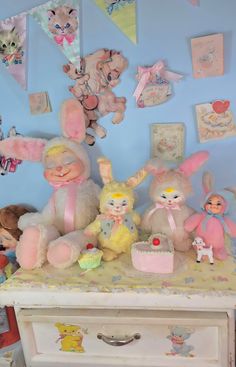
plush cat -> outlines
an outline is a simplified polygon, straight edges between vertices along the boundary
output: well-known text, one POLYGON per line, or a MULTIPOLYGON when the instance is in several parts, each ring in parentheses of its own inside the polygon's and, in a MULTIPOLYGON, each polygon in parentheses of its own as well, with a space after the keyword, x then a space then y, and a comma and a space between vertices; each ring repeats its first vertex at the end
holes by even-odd
POLYGON ((2 62, 7 66, 14 63, 21 63, 23 54, 22 47, 22 42, 20 37, 15 27, 14 27, 10 30, 0 30, 0 57, 2 58, 2 62))
MULTIPOLYGON (((113 124, 118 124, 123 120, 126 107, 126 97, 116 97, 115 94, 110 90, 113 88, 119 83, 121 74, 127 67, 128 63, 121 53, 114 50, 101 49, 81 59, 81 67, 79 71, 74 65, 70 63, 63 66, 64 72, 75 82, 74 86, 69 87, 70 92, 80 101, 83 107, 86 118, 86 126, 94 131, 96 135, 103 139, 106 135, 106 131, 104 127, 100 126, 97 122, 99 118, 104 116, 111 112, 114 113, 112 120, 113 124)), ((94 145, 95 141, 95 137, 87 131, 86 136, 86 142, 90 145, 94 145)))
POLYGON ((149 190, 150 197, 153 202, 153 205, 147 209, 143 216, 141 226, 144 231, 154 234, 158 232, 164 233, 173 241, 174 249, 181 251, 186 251, 191 248, 192 242, 188 232, 184 228, 184 223, 187 218, 194 213, 193 209, 186 205, 186 200, 191 192, 191 187, 190 176, 199 169, 208 158, 209 154, 204 151, 193 154, 175 169, 168 169, 159 161, 155 160, 148 164, 146 168, 154 177, 149 190))
POLYGON ((64 101, 61 110, 61 123, 64 137, 54 138, 48 141, 44 139, 16 136, 0 141, 0 152, 6 156, 43 163, 44 169, 44 177, 54 187, 54 192, 49 201, 41 213, 26 214, 21 217, 18 223, 19 228, 23 231, 16 249, 17 259, 22 268, 29 269, 40 267, 48 260, 54 266, 58 268, 68 267, 77 261, 81 249, 88 241, 81 230, 94 220, 98 212, 99 201, 98 197, 100 189, 90 178, 90 162, 87 154, 81 143, 85 136, 84 114, 80 103, 74 99, 64 101))
POLYGON ((133 188, 139 184, 146 177, 147 173, 144 169, 139 170, 136 175, 130 178, 125 182, 118 182, 113 179, 112 174, 111 162, 106 157, 98 159, 100 172, 104 185, 100 195, 100 213, 97 217, 94 222, 87 226, 84 233, 88 236, 94 236, 98 238, 98 243, 100 248, 103 252, 103 260, 110 261, 118 257, 122 253, 129 253, 132 242, 133 244, 138 238, 138 232, 137 227, 140 223, 140 217, 138 213, 133 210, 134 202, 134 195, 133 188))
POLYGON ((62 45, 66 41, 69 45, 73 42, 76 36, 76 32, 79 25, 77 15, 77 10, 72 8, 68 6, 60 6, 53 9, 48 10, 48 29, 53 36, 55 41, 58 45, 62 45))

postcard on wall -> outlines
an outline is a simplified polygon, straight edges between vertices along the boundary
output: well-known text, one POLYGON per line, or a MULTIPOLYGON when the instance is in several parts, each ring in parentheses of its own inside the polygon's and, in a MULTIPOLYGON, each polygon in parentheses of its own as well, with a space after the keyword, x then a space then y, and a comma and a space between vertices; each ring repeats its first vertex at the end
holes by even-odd
POLYGON ((211 103, 196 105, 196 112, 198 132, 200 142, 206 142, 213 139, 221 139, 232 136, 236 136, 236 127, 234 118, 233 113, 229 110, 230 105, 230 101, 226 100, 218 100, 211 103))
POLYGON ((193 38, 191 40, 192 59, 193 73, 194 78, 201 78, 215 76, 224 75, 224 56, 223 37, 223 33, 218 33, 220 34, 215 34, 201 37, 193 38))
POLYGON ((183 123, 156 123, 151 125, 151 156, 160 158, 166 161, 170 161, 175 162, 180 161, 184 158, 185 138, 185 127, 183 123))
POLYGON ((47 113, 52 111, 51 106, 50 100, 47 92, 41 92, 37 93, 33 93, 29 95, 29 100, 30 110, 31 114, 40 114, 47 113))

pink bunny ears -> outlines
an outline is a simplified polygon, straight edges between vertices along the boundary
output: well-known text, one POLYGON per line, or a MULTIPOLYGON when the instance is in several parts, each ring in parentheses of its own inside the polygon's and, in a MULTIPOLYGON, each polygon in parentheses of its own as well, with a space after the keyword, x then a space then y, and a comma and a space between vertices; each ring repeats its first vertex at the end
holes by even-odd
MULTIPOLYGON (((42 154, 45 147, 48 141, 46 139, 34 138, 18 136, 14 136, 0 141, 0 153, 4 156, 18 159, 23 160, 38 161, 42 161, 42 154)), ((82 106, 81 106, 80 102, 74 99, 70 99, 63 102, 61 109, 60 117, 62 130, 64 136, 79 143, 83 141, 85 137, 85 120, 82 106)))
MULTIPOLYGON (((176 170, 177 170, 182 173, 187 177, 189 177, 193 174, 207 161, 209 157, 209 153, 206 151, 201 151, 193 154, 189 157, 182 163, 179 166, 176 170)), ((164 166, 162 161, 157 159, 153 159, 145 167, 148 172, 154 176, 157 176, 169 170, 164 166)))

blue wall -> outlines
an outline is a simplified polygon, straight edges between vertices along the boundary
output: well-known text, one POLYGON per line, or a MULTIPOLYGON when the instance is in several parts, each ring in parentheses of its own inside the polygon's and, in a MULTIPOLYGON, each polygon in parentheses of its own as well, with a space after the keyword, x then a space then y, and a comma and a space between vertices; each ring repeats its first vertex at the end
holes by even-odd
MULTIPOLYGON (((211 157, 205 168, 212 170, 216 179, 217 187, 236 184, 236 171, 234 167, 236 138, 228 138, 224 140, 200 144, 198 140, 194 108, 195 104, 203 103, 218 99, 230 99, 231 109, 236 117, 235 94, 236 68, 236 25, 235 21, 236 11, 236 0, 201 0, 201 7, 193 7, 185 0, 137 0, 138 45, 134 46, 96 6, 92 0, 81 0, 81 28, 82 56, 104 47, 120 50, 129 59, 129 67, 122 76, 121 83, 115 89, 117 96, 126 96, 128 102, 125 119, 120 125, 111 125, 111 114, 100 121, 108 131, 108 136, 102 140, 97 140, 95 147, 87 147, 93 166, 93 178, 99 182, 99 178, 96 162, 97 155, 106 155, 112 160, 114 168, 114 176, 120 180, 126 179, 150 158, 150 124, 157 122, 184 122, 186 127, 186 156, 198 150, 205 149, 209 150, 211 157), (171 70, 183 73, 186 79, 174 85, 174 97, 166 103, 160 106, 141 109, 137 108, 132 94, 136 86, 135 75, 138 65, 150 65, 163 58, 171 70), (195 80, 192 76, 192 69, 189 38, 219 32, 224 32, 225 50, 225 76, 195 80)), ((29 17, 29 51, 28 92, 23 91, 0 64, 0 113, 3 118, 3 128, 5 132, 14 124, 21 134, 33 136, 49 136, 59 134, 58 112, 61 102, 71 96, 67 88, 72 82, 62 71, 62 65, 67 62, 66 58, 33 19, 29 17), (28 94, 41 91, 48 91, 53 109, 52 113, 34 116, 29 113, 28 94)), ((0 178, 1 198, 1 206, 13 203, 27 203, 41 209, 48 200, 51 189, 43 177, 41 164, 25 162, 14 173, 0 178)), ((46 2, 41 0, 0 0, 0 18, 1 20, 46 2)), ((193 179, 195 194, 190 200, 191 204, 197 208, 201 190, 201 171, 193 179)), ((139 206, 143 207, 148 199, 147 195, 148 179, 138 190, 139 206)))

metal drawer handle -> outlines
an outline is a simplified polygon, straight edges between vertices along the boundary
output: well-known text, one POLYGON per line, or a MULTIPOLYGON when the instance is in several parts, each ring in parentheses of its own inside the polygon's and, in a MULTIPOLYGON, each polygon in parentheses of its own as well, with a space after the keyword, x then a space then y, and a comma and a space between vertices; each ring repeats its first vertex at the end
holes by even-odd
POLYGON ((98 339, 100 339, 106 343, 112 346, 122 346, 130 343, 135 340, 137 340, 141 338, 141 336, 139 333, 135 333, 134 335, 130 337, 118 338, 107 336, 101 333, 98 333, 97 336, 98 339))

